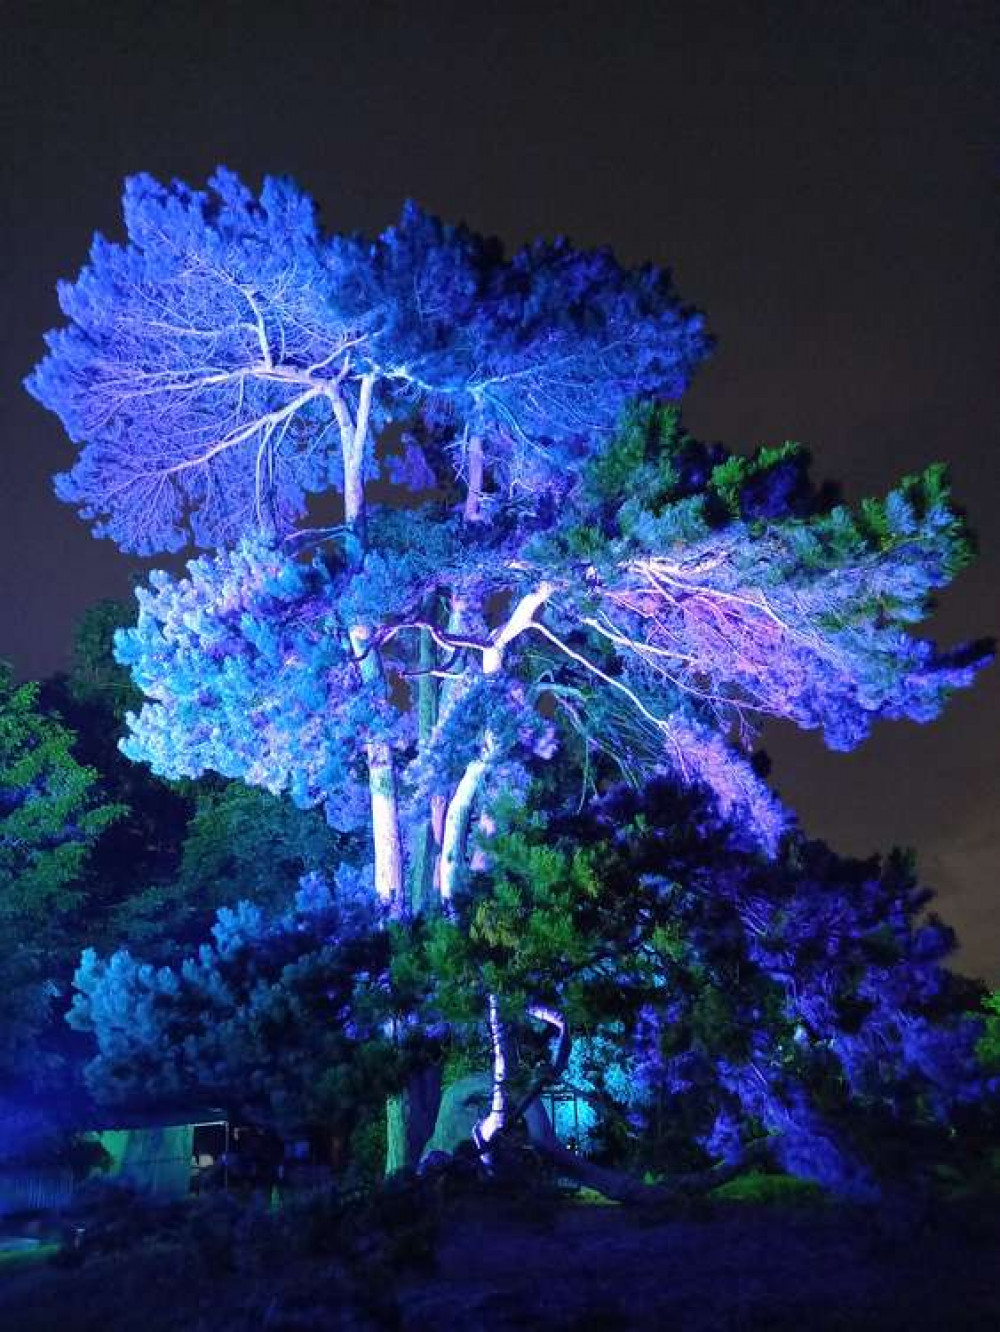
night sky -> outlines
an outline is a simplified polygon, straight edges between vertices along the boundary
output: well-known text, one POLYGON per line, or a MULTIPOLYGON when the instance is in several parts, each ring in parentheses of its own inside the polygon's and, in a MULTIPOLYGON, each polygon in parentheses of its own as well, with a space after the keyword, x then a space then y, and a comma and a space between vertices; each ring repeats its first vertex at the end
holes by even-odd
MULTIPOLYGON (((290 173, 319 200, 329 228, 379 230, 393 219, 404 197, 515 245, 533 236, 567 232, 579 245, 611 244, 624 261, 669 264, 684 298, 704 309, 720 345, 687 401, 687 423, 699 436, 743 448, 795 438, 814 449, 818 472, 843 481, 848 498, 887 488, 899 475, 944 457, 981 540, 981 561, 945 596, 933 630, 946 641, 1000 631, 1000 209, 1000 6, 988 3, 670 3, 443 3, 139 3, 6 0, 0 7, 3 52, 0 84, 2 439, 0 462, 0 651, 22 675, 42 676, 64 665, 75 618, 98 597, 126 595, 142 563, 92 539, 75 512, 54 499, 49 478, 72 458, 58 423, 19 388, 57 316, 54 282, 79 270, 95 228, 116 234, 122 177, 137 170, 199 182, 222 161, 256 184, 262 173, 290 173)), ((960 932, 966 970, 1000 979, 1000 671, 994 666, 931 727, 886 723, 856 755, 830 755, 816 738, 777 730, 767 737, 776 783, 810 830, 850 854, 901 844, 915 846, 942 913, 960 932)))

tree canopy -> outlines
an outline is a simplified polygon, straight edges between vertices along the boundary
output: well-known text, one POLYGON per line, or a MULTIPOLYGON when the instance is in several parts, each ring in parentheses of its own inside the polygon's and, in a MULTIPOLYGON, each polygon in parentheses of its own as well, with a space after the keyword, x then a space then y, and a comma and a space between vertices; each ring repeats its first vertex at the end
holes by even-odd
MULTIPOLYGON (((500 243, 406 206, 397 224, 373 239, 323 231, 313 204, 292 182, 266 179, 258 196, 222 169, 203 191, 138 175, 125 184, 125 242, 97 239, 80 278, 59 288, 67 325, 48 336, 48 352, 27 387, 58 415, 80 452, 56 490, 126 551, 211 547, 183 576, 155 573, 139 593, 139 623, 118 633, 116 651, 146 699, 129 717, 125 753, 173 779, 213 771, 323 809, 336 828, 366 834, 376 897, 395 923, 439 908, 450 920, 489 854, 502 803, 529 799, 540 767, 558 758, 587 801, 609 783, 607 761, 636 788, 668 777, 708 794, 745 854, 781 862, 792 820, 752 753, 762 721, 773 718, 820 730, 829 746, 852 749, 880 718, 930 720, 990 657, 983 643, 943 653, 914 630, 971 554, 971 541, 939 465, 852 509, 810 478, 808 452, 792 442, 741 456, 690 437, 677 404, 710 346, 700 315, 682 305, 664 271, 624 268, 608 250, 579 251, 566 240, 533 243, 508 258, 500 243), (309 527, 308 496, 339 491, 343 522, 309 527)), ((495 1095, 480 1143, 506 1124, 510 1013, 499 992, 487 994, 495 1095)))
POLYGON ((136 175, 125 184, 126 245, 96 237, 88 264, 75 283, 61 282, 58 295, 69 326, 49 336, 49 354, 27 382, 31 392, 59 415, 82 455, 56 489, 124 549, 144 552, 232 541, 258 526, 283 534, 303 513, 306 494, 358 484, 358 468, 375 468, 366 425, 409 419, 417 405, 449 422, 456 470, 468 468, 472 440, 512 491, 556 484, 564 456, 593 434, 612 430, 627 400, 647 393, 678 398, 708 347, 700 316, 681 308, 667 275, 653 268, 624 271, 608 251, 578 252, 566 242, 532 245, 508 259, 497 242, 440 222, 409 203, 397 224, 374 240, 323 233, 312 201, 290 181, 267 178, 257 199, 232 172, 219 169, 205 192, 136 175))
POLYGON ((107 800, 94 770, 73 757, 73 733, 41 709, 37 684, 15 684, 10 667, 0 662, 0 1085, 14 1075, 32 1083, 44 1074, 39 1044, 55 996, 54 975, 68 983, 76 953, 72 921, 87 903, 84 866, 102 832, 124 813, 124 807, 107 800))

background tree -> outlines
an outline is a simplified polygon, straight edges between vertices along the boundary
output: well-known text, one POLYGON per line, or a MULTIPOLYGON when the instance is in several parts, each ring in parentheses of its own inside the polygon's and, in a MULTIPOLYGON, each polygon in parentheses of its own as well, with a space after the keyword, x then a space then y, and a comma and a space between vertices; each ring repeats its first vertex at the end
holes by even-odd
POLYGON ((35 1083, 45 1075, 45 1055, 39 1044, 60 985, 68 982, 77 951, 73 923, 89 906, 82 882, 84 865, 101 833, 124 813, 122 806, 105 801, 94 770, 80 764, 72 754, 73 734, 39 709, 39 686, 30 683, 15 685, 9 666, 0 663, 0 1009, 0 1078, 35 1083))
POLYGON ((113 634, 135 617, 128 603, 104 601, 84 612, 77 629, 68 671, 41 682, 39 698, 44 711, 63 717, 74 734, 74 753, 98 774, 103 792, 127 812, 104 832, 81 870, 79 889, 91 898, 80 946, 114 947, 127 941, 164 960, 207 935, 218 908, 238 900, 283 907, 293 899, 302 875, 358 855, 316 810, 301 810, 287 800, 210 774, 198 781, 168 782, 122 756, 119 746, 126 731, 126 713, 142 703, 129 671, 114 659, 113 634))
POLYGON ((114 660, 113 634, 135 617, 131 604, 106 599, 87 609, 76 626, 68 669, 40 683, 40 701, 46 712, 61 717, 74 734, 74 751, 85 765, 95 770, 110 799, 127 808, 127 816, 116 821, 105 833, 85 866, 88 886, 99 893, 100 909, 89 917, 92 934, 82 942, 106 941, 106 923, 119 905, 152 883, 172 881, 179 866, 186 829, 194 809, 193 791, 161 779, 145 767, 129 762, 118 748, 126 729, 125 715, 142 700, 128 670, 114 660))

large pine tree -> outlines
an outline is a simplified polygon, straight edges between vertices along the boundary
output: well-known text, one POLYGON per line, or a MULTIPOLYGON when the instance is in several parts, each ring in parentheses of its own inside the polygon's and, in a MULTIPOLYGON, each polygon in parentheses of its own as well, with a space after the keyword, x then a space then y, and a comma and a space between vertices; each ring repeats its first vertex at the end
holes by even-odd
MULTIPOLYGON (((986 658, 979 648, 944 655, 910 631, 969 556, 969 540, 937 467, 852 512, 809 481, 805 451, 789 444, 741 458, 688 437, 675 406, 709 347, 699 316, 681 306, 664 272, 623 269, 609 252, 537 243, 508 258, 498 244, 406 207, 398 224, 372 240, 324 233, 310 200, 289 182, 267 180, 258 199, 230 173, 219 172, 204 193, 139 177, 126 184, 124 244, 98 239, 77 282, 59 286, 68 325, 54 334, 28 388, 60 416, 80 455, 56 489, 125 550, 178 549, 190 541, 213 548, 180 579, 157 573, 117 651, 148 699, 132 724, 126 752, 170 776, 213 770, 326 807, 331 820, 369 830, 376 895, 394 918, 454 902, 499 795, 525 790, 527 765, 568 746, 584 770, 601 750, 635 783, 665 771, 708 789, 748 842, 773 855, 790 820, 747 756, 760 720, 775 717, 821 729, 831 746, 852 748, 881 716, 929 720, 986 658), (320 530, 305 525, 307 495, 333 488, 343 496, 343 522, 320 530)), ((507 1024, 490 996, 495 1099, 479 1133, 484 1145, 509 1117, 507 1024)))

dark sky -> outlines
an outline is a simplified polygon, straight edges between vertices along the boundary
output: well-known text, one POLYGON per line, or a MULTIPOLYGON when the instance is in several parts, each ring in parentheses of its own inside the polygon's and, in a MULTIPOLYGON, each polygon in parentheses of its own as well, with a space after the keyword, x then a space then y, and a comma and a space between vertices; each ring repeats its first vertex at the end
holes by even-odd
MULTIPOLYGON (((813 447, 820 472, 841 479, 853 498, 943 456, 981 537, 982 559, 945 598, 934 628, 946 640, 1000 631, 1000 335, 998 215, 1000 168, 1000 6, 989 3, 847 3, 636 0, 514 4, 413 0, 409 3, 145 3, 6 0, 1 6, 2 438, 0 462, 0 652, 23 674, 44 675, 64 662, 75 617, 99 596, 126 594, 139 564, 99 541, 51 494, 50 476, 71 458, 57 423, 21 392, 20 381, 40 352, 41 333, 58 321, 53 283, 81 267, 93 229, 116 232, 122 176, 138 170, 199 181, 220 161, 256 182, 263 172, 293 174, 320 202, 331 229, 381 229, 406 197, 515 244, 537 234, 569 233, 581 245, 611 243, 625 261, 670 264, 683 296, 706 311, 720 345, 687 402, 694 432, 741 448, 795 437, 813 447)), ((814 737, 769 734, 775 780, 811 831, 856 854, 899 843, 915 846, 942 912, 959 930, 969 971, 1000 978, 1000 670, 994 668, 935 725, 887 724, 854 756, 828 754, 814 737)))

